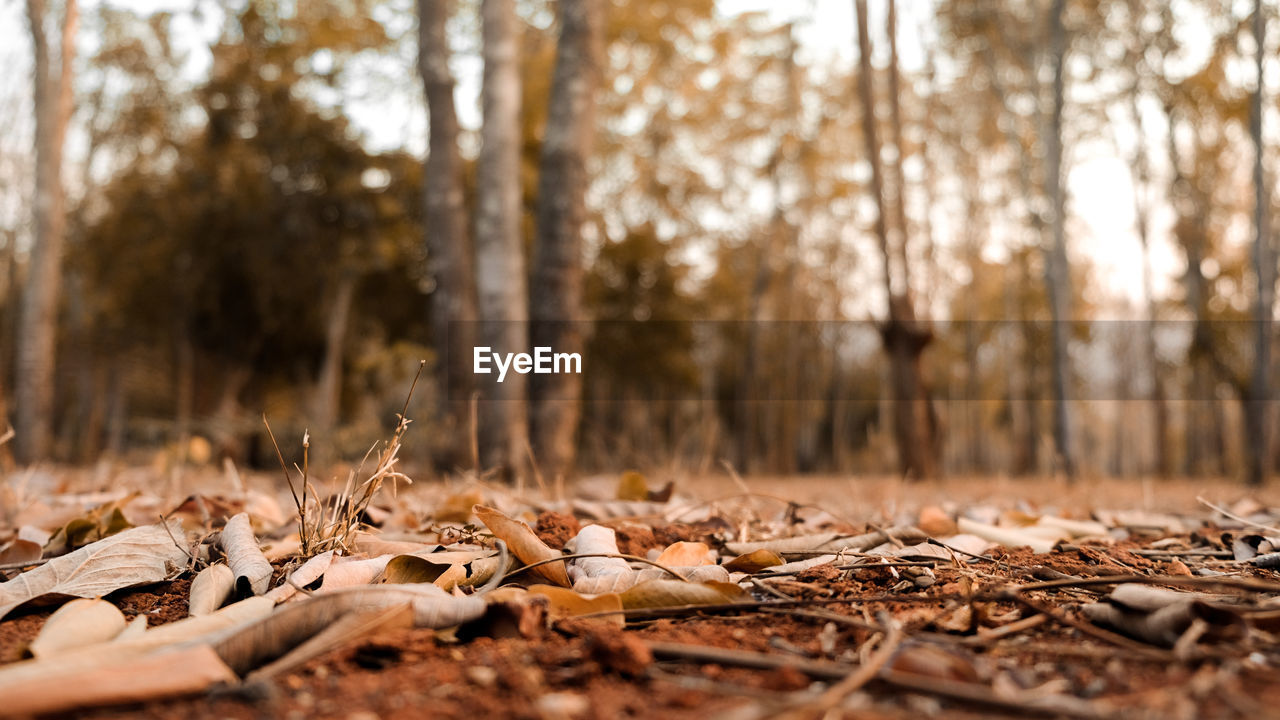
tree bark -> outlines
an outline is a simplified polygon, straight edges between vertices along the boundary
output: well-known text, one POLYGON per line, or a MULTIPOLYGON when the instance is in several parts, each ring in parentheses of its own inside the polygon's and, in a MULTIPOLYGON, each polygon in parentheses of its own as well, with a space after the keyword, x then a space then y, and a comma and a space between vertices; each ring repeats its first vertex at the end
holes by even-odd
POLYGON ((44 0, 26 0, 34 54, 34 88, 36 127, 35 235, 29 258, 19 323, 15 387, 17 430, 15 448, 19 461, 27 463, 46 458, 51 451, 54 404, 57 320, 65 239, 65 200, 61 177, 64 139, 72 105, 72 70, 78 14, 76 0, 66 0, 62 26, 56 77, 44 24, 48 12, 44 0))
MULTIPOLYGON (((888 320, 879 328, 889 364, 894 435, 900 473, 906 477, 921 478, 935 477, 937 472, 936 444, 933 439, 936 422, 924 383, 921 356, 933 336, 915 316, 905 264, 905 252, 898 252, 903 264, 901 282, 897 289, 893 285, 892 260, 894 255, 885 220, 886 203, 875 112, 871 51, 865 0, 855 0, 859 54, 858 90, 862 106, 862 126, 866 151, 872 170, 871 189, 876 208, 874 227, 884 263, 884 279, 888 301, 888 320)), ((890 102, 895 105, 898 99, 891 94, 890 102)), ((896 67, 896 54, 890 61, 896 67)), ((897 28, 890 27, 891 35, 897 28)))
POLYGON ((1261 0, 1255 0, 1252 30, 1257 47, 1255 54, 1257 85, 1251 99, 1250 131, 1255 152, 1253 175, 1255 198, 1254 224, 1256 233, 1253 254, 1257 291, 1254 313, 1255 319, 1255 357, 1250 389, 1245 407, 1247 483, 1260 486, 1270 474, 1269 385, 1271 332, 1273 310, 1275 261, 1272 252, 1267 211, 1269 202, 1263 167, 1264 149, 1262 134, 1263 116, 1263 64, 1265 41, 1265 18, 1261 0))
POLYGON ((356 284, 355 273, 343 272, 338 278, 327 316, 324 354, 318 377, 314 415, 315 426, 323 436, 313 449, 320 452, 312 452, 321 462, 331 458, 330 450, 334 448, 332 434, 339 424, 340 414, 344 351, 356 284))
MULTIPOLYGON (((549 347, 559 353, 582 353, 582 229, 586 220, 587 162, 593 142, 595 100, 602 41, 604 4, 590 0, 567 0, 559 5, 561 27, 549 104, 549 114, 542 148, 531 294, 531 335, 534 347, 549 347)), ((575 434, 581 410, 582 383, 579 374, 535 374, 531 383, 533 444, 544 475, 553 478, 569 473, 574 460, 575 434)))
MULTIPOLYGON (((522 195, 520 180, 520 145, 521 90, 518 64, 520 31, 514 0, 482 0, 484 70, 482 91, 483 123, 481 131, 482 144, 478 160, 475 235, 480 343, 502 353, 525 352, 528 339, 528 303, 526 273, 521 233, 522 195)), ((503 383, 495 383, 488 397, 479 402, 479 435, 482 463, 486 468, 499 467, 506 475, 524 475, 528 435, 525 375, 510 372, 503 383)))
POLYGON ((1071 294, 1065 238, 1065 193, 1062 182, 1062 118, 1064 102, 1064 83, 1066 52, 1066 34, 1063 22, 1066 0, 1055 0, 1049 12, 1049 39, 1053 70, 1051 109, 1047 136, 1045 189, 1051 204, 1051 243, 1045 251, 1045 279, 1051 313, 1051 381, 1054 405, 1054 440, 1059 464, 1069 479, 1074 477, 1076 469, 1072 443, 1072 432, 1067 392, 1071 370, 1068 350, 1071 294))
POLYGON ((433 283, 430 324, 437 356, 437 377, 440 384, 441 415, 447 432, 458 438, 446 462, 457 461, 463 451, 461 428, 465 427, 473 379, 471 357, 475 331, 476 307, 472 249, 465 215, 463 169, 458 141, 459 129, 454 100, 454 83, 449 66, 449 51, 446 27, 453 5, 450 0, 419 0, 419 66, 429 113, 428 154, 425 167, 424 200, 428 273, 433 283))

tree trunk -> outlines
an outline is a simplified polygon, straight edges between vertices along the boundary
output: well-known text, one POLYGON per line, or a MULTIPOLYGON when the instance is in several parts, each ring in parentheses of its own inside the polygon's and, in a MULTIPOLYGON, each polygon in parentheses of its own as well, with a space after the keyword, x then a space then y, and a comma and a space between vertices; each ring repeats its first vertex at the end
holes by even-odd
MULTIPOLYGON (((909 477, 934 477, 937 471, 936 444, 933 439, 934 420, 923 379, 921 355, 933 336, 915 317, 905 263, 905 251, 898 252, 902 262, 900 287, 894 288, 892 267, 894 253, 889 240, 885 217, 886 204, 875 113, 871 51, 865 0, 855 0, 859 54, 858 90, 862 106, 862 126, 867 156, 871 166, 871 190, 876 208, 874 227, 883 260, 884 281, 888 298, 888 318, 880 330, 889 365, 891 398, 893 402, 893 426, 900 473, 909 477)), ((896 71, 896 55, 891 60, 891 73, 896 71)), ((897 104, 897 98, 891 94, 890 103, 897 104)))
MULTIPOLYGON (((582 229, 586 220, 587 162, 593 142, 595 100, 602 41, 605 4, 589 0, 567 0, 560 4, 560 33, 541 157, 531 295, 531 334, 534 347, 549 347, 558 353, 581 353, 583 344, 580 323, 584 320, 582 304, 582 229)), ((575 434, 581 409, 582 384, 579 374, 534 374, 531 386, 533 403, 532 424, 535 450, 544 475, 554 478, 568 474, 574 461, 575 434)))
POLYGON ((321 436, 320 441, 313 446, 313 455, 317 461, 324 462, 332 457, 331 451, 334 447, 332 434, 339 424, 340 414, 344 351, 356 284, 354 273, 344 272, 338 278, 327 316, 324 354, 318 377, 313 421, 321 436))
POLYGON ((465 216, 463 170, 458 141, 459 129, 454 100, 454 83, 449 67, 449 50, 446 26, 453 4, 450 0, 419 0, 419 67, 429 112, 429 136, 424 185, 424 200, 428 273, 433 283, 430 324, 437 356, 437 376, 440 384, 441 414, 447 432, 457 439, 446 463, 462 458, 465 421, 468 411, 473 377, 471 364, 476 315, 476 305, 472 252, 465 216))
MULTIPOLYGON (((503 353, 525 352, 528 340, 528 316, 526 271, 521 233, 522 195, 520 180, 520 135, 521 93, 518 63, 520 30, 513 0, 482 0, 484 71, 482 93, 483 115, 482 142, 477 171, 477 203, 475 219, 476 264, 481 344, 503 353)), ((524 475, 528 436, 525 375, 510 372, 502 384, 494 383, 488 397, 479 402, 479 430, 482 462, 485 467, 498 467, 507 475, 524 475)))
POLYGON ((1270 354, 1275 264, 1270 241, 1267 207, 1269 202, 1263 169, 1264 149, 1262 134, 1263 114, 1263 64, 1265 41, 1265 19, 1261 0, 1255 0, 1253 23, 1253 33, 1257 47, 1255 54, 1257 85, 1251 99, 1250 130, 1255 152, 1253 171, 1255 198, 1254 222, 1255 226, 1254 266, 1257 284, 1257 293, 1254 311, 1255 321, 1255 355, 1253 372, 1245 410, 1247 481, 1250 485, 1260 486, 1270 474, 1270 436, 1268 424, 1270 354))
POLYGON ((72 108, 72 72, 78 16, 76 0, 66 0, 56 77, 44 24, 47 12, 44 0, 26 0, 34 53, 34 88, 36 127, 35 235, 29 258, 19 323, 15 389, 17 420, 16 454, 22 463, 46 458, 51 450, 54 404, 57 319, 65 236, 65 201, 61 178, 61 170, 66 127, 72 108))
POLYGON ((1064 102, 1064 81, 1066 54, 1066 35, 1063 23, 1065 0, 1055 0, 1049 12, 1049 41, 1053 67, 1052 100, 1046 151, 1046 192, 1051 204, 1051 245, 1046 249, 1045 266, 1045 279, 1051 315, 1051 381, 1054 405, 1054 441, 1058 461, 1069 479, 1075 476, 1075 462, 1072 445, 1072 433, 1067 393, 1071 371, 1068 351, 1070 318, 1070 298, 1071 294, 1065 238, 1065 193, 1062 183, 1062 118, 1064 102))

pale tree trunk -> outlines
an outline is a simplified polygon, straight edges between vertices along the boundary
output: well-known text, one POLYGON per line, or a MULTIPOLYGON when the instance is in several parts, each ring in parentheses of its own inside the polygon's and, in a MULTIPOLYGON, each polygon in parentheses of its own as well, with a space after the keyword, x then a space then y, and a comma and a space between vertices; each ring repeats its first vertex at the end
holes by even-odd
POLYGON ((1268 424, 1270 354, 1273 306, 1275 261, 1272 253, 1267 212, 1269 201, 1264 174, 1264 148, 1262 135, 1263 115, 1263 65, 1265 41, 1265 18, 1261 0, 1255 0, 1252 30, 1257 46, 1255 57, 1257 85, 1251 99, 1250 129, 1255 153, 1253 172, 1255 196, 1255 229, 1254 266, 1257 284, 1257 293, 1254 311, 1255 319, 1255 359, 1248 400, 1245 406, 1247 481, 1250 485, 1261 485, 1270 474, 1270 436, 1268 424))
MULTIPOLYGON (((521 90, 518 64, 520 28, 513 0, 482 0, 484 73, 482 92, 483 118, 481 151, 478 159, 475 225, 476 261, 480 343, 502 353, 526 352, 528 336, 528 297, 521 228, 520 147, 521 90)), ((489 396, 479 403, 479 431, 483 466, 499 468, 507 475, 524 475, 528 436, 525 375, 510 372, 503 383, 493 383, 489 396)))
POLYGON ((314 414, 315 427, 321 433, 320 442, 313 445, 314 456, 322 462, 331 458, 333 449, 332 434, 339 425, 344 351, 356 284, 355 273, 343 272, 337 280, 327 315, 324 356, 318 376, 314 414))
MULTIPOLYGON (((905 228, 896 254, 902 264, 900 283, 896 289, 893 283, 892 263, 895 253, 890 242, 885 217, 886 203, 875 112, 871 50, 865 0, 855 0, 859 54, 858 90, 862 106, 862 126, 867 156, 872 170, 871 189, 877 210, 874 225, 884 264, 884 279, 888 300, 888 318, 880 329, 889 364, 891 397, 893 401, 892 419, 899 469, 902 475, 915 478, 935 477, 938 469, 934 431, 937 423, 931 407, 924 382, 921 356, 932 338, 931 333, 915 317, 905 259, 905 228)), ((896 42, 891 45, 891 75, 896 73, 896 42)), ((890 93, 891 106, 898 103, 897 97, 890 93)), ((900 117, 898 108, 891 108, 894 117, 900 117)), ((888 30, 891 36, 897 29, 891 26, 888 30)), ((891 76, 891 86, 898 82, 891 76)), ((904 190, 899 184, 898 195, 904 190)))
POLYGON ((1053 433, 1058 462, 1068 478, 1074 477, 1076 468, 1072 444, 1072 432, 1067 393, 1071 371, 1068 351, 1071 295, 1065 236, 1065 193, 1062 182, 1062 124, 1066 51, 1066 34, 1063 22, 1066 0, 1055 0, 1049 12, 1049 39, 1053 70, 1051 108, 1047 138, 1045 170, 1046 174, 1045 189, 1051 208, 1051 243, 1045 250, 1045 280, 1051 314, 1051 382, 1054 406, 1053 433))
POLYGON ((64 139, 72 105, 72 68, 75 50, 74 44, 78 19, 76 0, 65 0, 56 76, 44 23, 48 12, 44 0, 26 0, 34 53, 34 89, 36 124, 36 154, 35 235, 29 258, 19 323, 15 394, 17 417, 16 451, 20 462, 30 462, 46 458, 51 450, 54 403, 54 372, 56 356, 57 318, 65 237, 65 207, 61 176, 64 139))
POLYGON ((430 324, 437 356, 437 369, 445 430, 457 438, 446 464, 462 457, 464 433, 473 379, 471 363, 476 314, 473 260, 464 205, 463 167, 458 143, 459 129, 454 100, 454 82, 448 64, 450 54, 446 26, 453 4, 450 0, 419 0, 419 67, 429 112, 429 144, 425 168, 424 195, 428 272, 433 284, 430 324))
MULTIPOLYGON (((561 27, 549 104, 549 112, 541 156, 530 312, 532 345, 549 347, 558 353, 581 353, 583 344, 580 325, 584 318, 582 303, 582 231, 586 219, 587 163, 593 141, 597 75, 601 57, 605 4, 591 0, 567 0, 559 5, 561 27)), ((531 418, 536 457, 545 476, 553 478, 567 474, 572 468, 582 392, 581 376, 567 373, 534 375, 530 390, 533 403, 531 418)))

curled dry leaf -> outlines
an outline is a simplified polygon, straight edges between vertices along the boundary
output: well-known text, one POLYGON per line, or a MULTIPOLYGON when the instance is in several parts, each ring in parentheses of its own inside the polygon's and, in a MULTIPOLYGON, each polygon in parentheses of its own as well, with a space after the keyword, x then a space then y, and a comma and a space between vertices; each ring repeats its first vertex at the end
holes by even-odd
POLYGON ((175 569, 183 566, 187 558, 186 552, 175 544, 174 538, 182 535, 181 527, 175 522, 169 527, 160 524, 125 530, 50 561, 0 584, 0 619, 18 606, 41 595, 56 594, 92 598, 99 597, 121 588, 163 580, 175 569))
POLYGON ((214 564, 200 571, 193 579, 190 588, 188 608, 189 615, 194 616, 208 615, 223 605, 230 595, 235 585, 235 577, 229 566, 222 564, 214 564))
POLYGON ((76 599, 62 606, 47 619, 39 632, 29 645, 30 653, 37 658, 46 658, 71 649, 111 640, 120 634, 126 627, 125 617, 117 607, 111 603, 101 599, 76 599))
POLYGON ((727 562, 723 566, 727 571, 734 572, 754 573, 768 568, 784 564, 784 560, 774 551, 766 549, 759 549, 752 552, 738 556, 727 562))
POLYGON ((734 542, 726 543, 725 547, 731 552, 739 555, 746 554, 759 550, 767 550, 780 554, 799 552, 810 552, 815 551, 840 537, 837 533, 828 532, 817 534, 790 537, 764 541, 734 542))
POLYGON ((658 557, 656 563, 670 567, 690 567, 710 565, 716 564, 716 557, 705 543, 698 542, 678 541, 667 547, 658 557))
POLYGON ((212 643, 216 652, 231 668, 242 675, 284 654, 350 613, 363 613, 403 605, 412 605, 415 626, 436 629, 457 625, 484 614, 485 600, 477 596, 453 597, 432 584, 410 585, 380 585, 346 588, 281 606, 277 611, 254 622, 233 628, 212 643))
MULTIPOLYGON (((595 524, 591 524, 581 528, 579 532, 566 545, 566 549, 573 554, 619 554, 617 543, 615 531, 611 528, 595 524)), ((569 575, 575 582, 581 578, 595 578, 631 572, 631 568, 624 559, 613 557, 584 557, 575 559, 569 569, 569 575)))
POLYGON ((689 582, 659 579, 646 581, 623 592, 620 596, 625 609, 672 607, 691 605, 707 605, 733 603, 749 600, 749 595, 738 585, 722 582, 689 582))
POLYGON ((272 567, 264 555, 255 537, 248 513, 241 512, 229 519, 221 533, 220 544, 228 560, 228 564, 235 576, 236 591, 240 596, 261 595, 267 591, 273 571, 272 567))
MULTIPOLYGON (((660 568, 649 567, 642 569, 629 569, 623 573, 617 573, 595 577, 583 577, 574 582, 573 590, 580 593, 593 594, 612 592, 622 592, 639 584, 653 580, 671 580, 682 583, 665 570, 660 568)), ((706 565, 697 567, 681 568, 669 568, 691 582, 729 582, 730 578, 729 571, 722 566, 706 565)))
MULTIPOLYGON (((1052 539, 1035 534, 1028 528, 1011 528, 999 527, 962 517, 957 520, 958 529, 963 533, 971 534, 1009 548, 1029 546, 1035 554, 1042 554, 1050 552, 1057 543, 1057 539, 1052 539)), ((1058 539, 1065 537, 1065 532, 1056 533, 1058 539)))
POLYGON ((546 585, 534 585, 527 589, 529 593, 545 596, 549 601, 548 616, 552 620, 602 613, 615 613, 600 618, 604 623, 623 627, 625 623, 622 600, 619 594, 613 592, 596 595, 586 595, 569 589, 546 585))
MULTIPOLYGON (((561 553, 554 550, 541 541, 527 524, 509 517, 498 510, 477 504, 472 510, 475 514, 495 536, 504 541, 516 557, 526 564, 530 564, 562 557, 561 553)), ((568 587, 571 583, 563 563, 551 562, 533 569, 530 573, 558 586, 568 587)))
POLYGON ((268 591, 265 595, 277 603, 281 603, 290 600, 303 591, 299 588, 306 588, 321 579, 330 567, 334 560, 334 551, 329 550, 312 557, 288 575, 285 581, 279 586, 268 591))
POLYGON ((345 643, 355 640, 365 640, 383 631, 413 627, 413 614, 411 604, 402 604, 386 608, 348 614, 272 662, 251 673, 245 680, 251 681, 269 678, 294 669, 313 658, 345 643))
POLYGON ((33 716, 39 714, 62 713, 96 706, 144 702, 200 692, 217 683, 232 683, 238 681, 230 669, 204 644, 147 655, 115 657, 112 662, 88 669, 61 663, 61 657, 42 662, 40 670, 15 685, 0 672, 0 695, 5 699, 0 716, 33 716))
POLYGON ((384 555, 379 557, 369 558, 335 558, 326 570, 318 592, 330 592, 338 589, 370 584, 376 578, 383 573, 393 555, 384 555))

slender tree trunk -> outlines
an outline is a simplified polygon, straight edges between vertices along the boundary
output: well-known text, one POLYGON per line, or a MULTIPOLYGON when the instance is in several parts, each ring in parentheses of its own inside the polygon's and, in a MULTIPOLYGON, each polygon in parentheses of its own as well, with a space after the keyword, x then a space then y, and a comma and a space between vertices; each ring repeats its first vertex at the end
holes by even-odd
POLYGON ((449 51, 446 27, 453 5, 450 0, 418 0, 419 20, 419 67, 429 112, 428 155, 425 168, 424 195, 428 272, 434 285, 431 301, 431 328, 437 357, 437 374, 440 384, 441 411, 447 431, 457 438, 446 462, 450 463, 462 458, 466 423, 473 380, 472 356, 476 315, 476 299, 473 269, 473 256, 464 205, 463 167, 458 143, 459 129, 454 100, 454 82, 449 67, 449 51))
MULTIPOLYGON (((560 35, 549 103, 549 114, 542 148, 531 294, 531 338, 535 347, 549 347, 558 353, 582 353, 583 343, 580 324, 584 319, 582 304, 582 231, 586 219, 587 163, 593 142, 596 89, 601 58, 605 4, 591 0, 567 0, 560 4, 560 35)), ((544 475, 554 478, 568 474, 572 469, 582 393, 581 375, 565 374, 535 374, 531 383, 533 444, 544 475)))
POLYGON ((1270 474, 1269 385, 1271 333, 1273 308, 1275 259, 1272 252, 1267 213, 1269 201, 1264 174, 1264 148, 1262 136, 1263 116, 1263 65, 1265 42, 1265 18, 1261 0, 1254 0, 1253 33, 1257 47, 1255 53, 1257 86, 1252 96, 1250 129, 1255 151, 1253 174, 1255 197, 1255 229, 1254 266, 1257 284, 1257 293, 1254 311, 1255 321, 1255 357, 1250 389, 1245 407, 1247 482, 1255 486, 1261 485, 1270 474))
MULTIPOLYGON (((933 440, 934 419, 924 383, 921 356, 932 336, 915 317, 905 263, 905 250, 897 253, 902 263, 900 285, 896 289, 893 283, 892 261, 895 255, 889 237, 885 217, 886 203, 875 112, 871 50, 865 0, 855 0, 859 54, 858 90, 862 106, 862 126, 866 151, 872 170, 871 190, 877 209, 874 226, 884 263, 884 278, 888 300, 888 318, 881 328, 881 335, 889 362, 894 434, 900 472, 907 477, 934 477, 937 472, 936 445, 933 440)), ((891 58, 891 73, 896 72, 896 56, 891 58)), ((896 105, 898 99, 891 94, 890 103, 896 105)), ((889 27, 889 33, 893 34, 897 28, 889 27)), ((897 116, 899 110, 895 108, 891 111, 897 116)))
MULTIPOLYGON (((521 93, 518 63, 520 31, 514 0, 482 0, 484 72, 482 92, 483 115, 482 144, 478 161, 475 233, 480 343, 499 352, 525 352, 528 340, 528 315, 526 269, 521 232, 522 192, 520 181, 520 135, 521 93)), ((524 474, 528 436, 525 375, 510 372, 502 384, 494 383, 487 398, 482 398, 479 407, 481 456, 484 467, 499 467, 509 475, 524 474)))
POLYGON ((72 108, 72 70, 78 14, 76 0, 66 0, 61 29, 57 75, 52 65, 52 53, 45 30, 47 10, 44 0, 27 0, 27 13, 32 36, 35 69, 34 86, 36 129, 35 235, 29 258, 19 323, 15 394, 18 433, 15 447, 19 461, 30 462, 46 458, 51 450, 54 406, 57 319, 65 238, 65 201, 61 178, 61 169, 66 128, 72 108))
POLYGON ((1046 249, 1045 279, 1051 313, 1052 385, 1054 408, 1054 437, 1055 447, 1062 469, 1070 479, 1076 473, 1067 390, 1071 373, 1068 350, 1071 294, 1065 238, 1065 192, 1062 182, 1062 118, 1064 102, 1064 81, 1066 57, 1066 34, 1063 22, 1066 0, 1055 0, 1049 12, 1049 33, 1050 51, 1054 66, 1049 131, 1047 135, 1045 188, 1052 207, 1051 226, 1051 245, 1046 249))
POLYGON ((315 427, 327 437, 312 447, 318 451, 317 459, 321 461, 328 460, 328 449, 332 448, 332 433, 339 426, 340 416, 344 352, 356 284, 355 273, 343 272, 338 278, 327 316, 324 354, 318 377, 314 415, 315 427))

